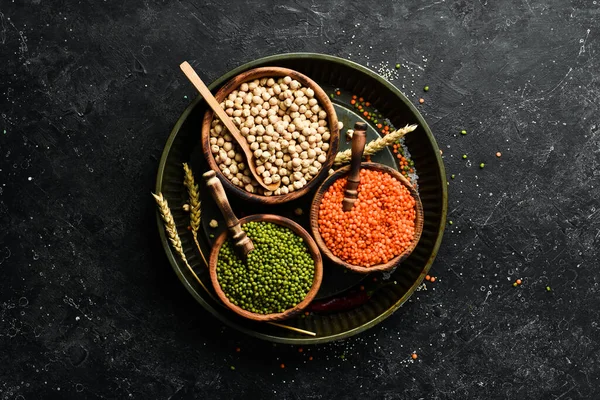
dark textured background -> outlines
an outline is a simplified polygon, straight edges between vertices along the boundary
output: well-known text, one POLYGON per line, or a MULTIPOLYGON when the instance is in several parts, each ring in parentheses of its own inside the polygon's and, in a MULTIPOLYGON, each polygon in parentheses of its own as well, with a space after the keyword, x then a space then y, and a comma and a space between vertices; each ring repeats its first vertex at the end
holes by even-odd
POLYGON ((190 1, 0 0, 0 399, 87 398, 189 399, 236 398, 320 399, 341 398, 415 399, 521 398, 571 399, 600 397, 599 293, 600 195, 600 60, 599 56, 600 0, 427 0, 363 2, 190 1), (404 65, 394 83, 412 99, 426 98, 420 107, 444 153, 447 172, 457 176, 450 183, 449 226, 432 272, 438 279, 377 328, 343 342, 302 349, 256 341, 225 328, 199 306, 183 288, 166 260, 157 233, 151 194, 161 151, 172 125, 196 93, 177 67, 182 60, 190 60, 208 81, 245 62, 270 54, 297 51, 321 52, 350 59, 378 70, 383 63, 404 65), (521 288, 511 287, 516 278, 524 279, 521 288), (419 352, 419 360, 410 360, 411 351, 419 352), (467 137, 456 133, 467 128, 467 137))

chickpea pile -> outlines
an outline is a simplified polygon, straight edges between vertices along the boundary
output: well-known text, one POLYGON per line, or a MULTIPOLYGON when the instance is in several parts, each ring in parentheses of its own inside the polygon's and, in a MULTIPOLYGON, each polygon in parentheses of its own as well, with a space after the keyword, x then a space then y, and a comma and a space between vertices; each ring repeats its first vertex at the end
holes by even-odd
POLYGON ((326 160, 330 137, 326 111, 321 108, 312 89, 305 87, 288 76, 277 79, 268 78, 242 83, 238 89, 233 91, 221 105, 245 138, 253 152, 257 170, 266 184, 281 182, 280 187, 273 192, 265 191, 254 178, 246 164, 241 150, 231 135, 217 117, 212 120, 210 135, 211 151, 220 170, 233 184, 249 192, 268 196, 285 194, 299 190, 318 174, 326 160))

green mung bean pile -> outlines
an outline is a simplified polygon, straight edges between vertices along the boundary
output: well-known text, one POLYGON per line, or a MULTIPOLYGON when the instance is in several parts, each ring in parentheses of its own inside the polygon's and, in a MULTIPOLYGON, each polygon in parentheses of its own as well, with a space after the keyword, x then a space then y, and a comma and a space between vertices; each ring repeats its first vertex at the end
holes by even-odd
POLYGON ((230 240, 224 242, 219 252, 217 264, 217 277, 222 290, 232 303, 243 309, 254 313, 263 314, 279 313, 294 307, 304 299, 312 287, 315 267, 314 262, 306 244, 303 239, 288 228, 270 222, 249 222, 241 226, 256 247, 249 255, 246 262, 239 258, 230 240))

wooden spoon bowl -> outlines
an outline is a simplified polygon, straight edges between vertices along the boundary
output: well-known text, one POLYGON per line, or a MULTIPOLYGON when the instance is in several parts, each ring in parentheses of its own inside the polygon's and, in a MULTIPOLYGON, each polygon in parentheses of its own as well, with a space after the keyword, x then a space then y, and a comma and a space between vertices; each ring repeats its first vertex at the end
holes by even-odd
POLYGON ((315 97, 323 110, 327 112, 328 124, 330 133, 329 146, 326 157, 321 169, 303 188, 287 194, 267 196, 251 193, 233 184, 223 175, 216 162, 210 148, 210 134, 211 124, 214 117, 212 110, 208 110, 203 118, 201 137, 203 153, 211 169, 221 176, 221 180, 226 190, 243 199, 265 204, 281 204, 299 198, 307 193, 327 177, 329 170, 333 164, 338 150, 339 136, 338 121, 334 106, 329 97, 317 83, 305 75, 290 69, 278 67, 262 67, 247 71, 238 75, 225 84, 214 96, 219 103, 225 100, 229 94, 238 88, 242 83, 263 78, 276 78, 289 76, 301 83, 303 87, 311 88, 315 93, 315 97))
POLYGON ((257 321, 277 321, 286 319, 298 314, 306 308, 315 297, 321 285, 323 274, 323 265, 321 256, 317 245, 308 232, 295 222, 287 218, 275 215, 265 214, 257 214, 245 217, 239 220, 241 225, 253 221, 268 222, 283 226, 291 230, 303 239, 314 262, 315 268, 312 287, 302 302, 291 308, 281 313, 267 314, 261 314, 255 313, 245 310, 231 302, 222 290, 217 277, 217 264, 219 252, 222 246, 229 236, 227 231, 223 232, 216 238, 210 254, 209 263, 209 268, 211 280, 215 291, 222 302, 230 309, 239 315, 246 318, 257 321))
POLYGON ((389 271, 395 267, 410 255, 417 245, 420 239, 423 228, 424 217, 423 212, 423 207, 419 195, 412 185, 401 173, 394 169, 381 164, 365 162, 361 164, 361 169, 369 169, 387 173, 391 175, 407 188, 415 200, 415 228, 414 237, 409 247, 400 254, 391 259, 385 263, 367 267, 351 264, 344 261, 332 253, 325 243, 319 231, 318 217, 320 205, 324 195, 335 181, 342 178, 347 177, 350 171, 350 165, 339 169, 327 178, 319 188, 316 193, 311 206, 310 216, 311 230, 316 243, 323 254, 328 258, 335 263, 343 266, 355 272, 366 274, 378 271, 389 271))

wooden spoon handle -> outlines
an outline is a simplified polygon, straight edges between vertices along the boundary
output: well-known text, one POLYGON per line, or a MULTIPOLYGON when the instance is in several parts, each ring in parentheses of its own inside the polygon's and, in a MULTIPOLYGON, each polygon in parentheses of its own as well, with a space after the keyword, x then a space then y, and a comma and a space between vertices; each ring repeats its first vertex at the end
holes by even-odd
POLYGON ((362 158, 366 141, 366 134, 367 124, 363 122, 356 122, 354 128, 354 132, 352 137, 351 164, 350 172, 348 176, 342 205, 344 211, 350 211, 357 199, 357 191, 360 181, 360 173, 362 158))
POLYGON ((243 143, 246 141, 241 134, 229 116, 228 116, 214 97, 208 88, 187 61, 184 61, 180 66, 181 69, 190 81, 196 88, 213 111, 225 126, 238 143, 243 143))
POLYGON ((210 91, 189 63, 186 61, 179 65, 185 75, 196 88, 205 100, 209 106, 225 126, 229 132, 234 138, 246 156, 250 170, 259 184, 269 191, 274 191, 282 184, 280 182, 269 184, 265 184, 263 178, 256 172, 256 168, 253 153, 246 140, 242 135, 231 119, 222 108, 210 91))
POLYGON ((241 228, 240 222, 232 210, 221 182, 216 176, 216 173, 212 170, 211 170, 203 174, 207 186, 212 196, 223 215, 230 233, 234 242, 234 246, 240 251, 244 258, 255 248, 252 242, 241 228))

